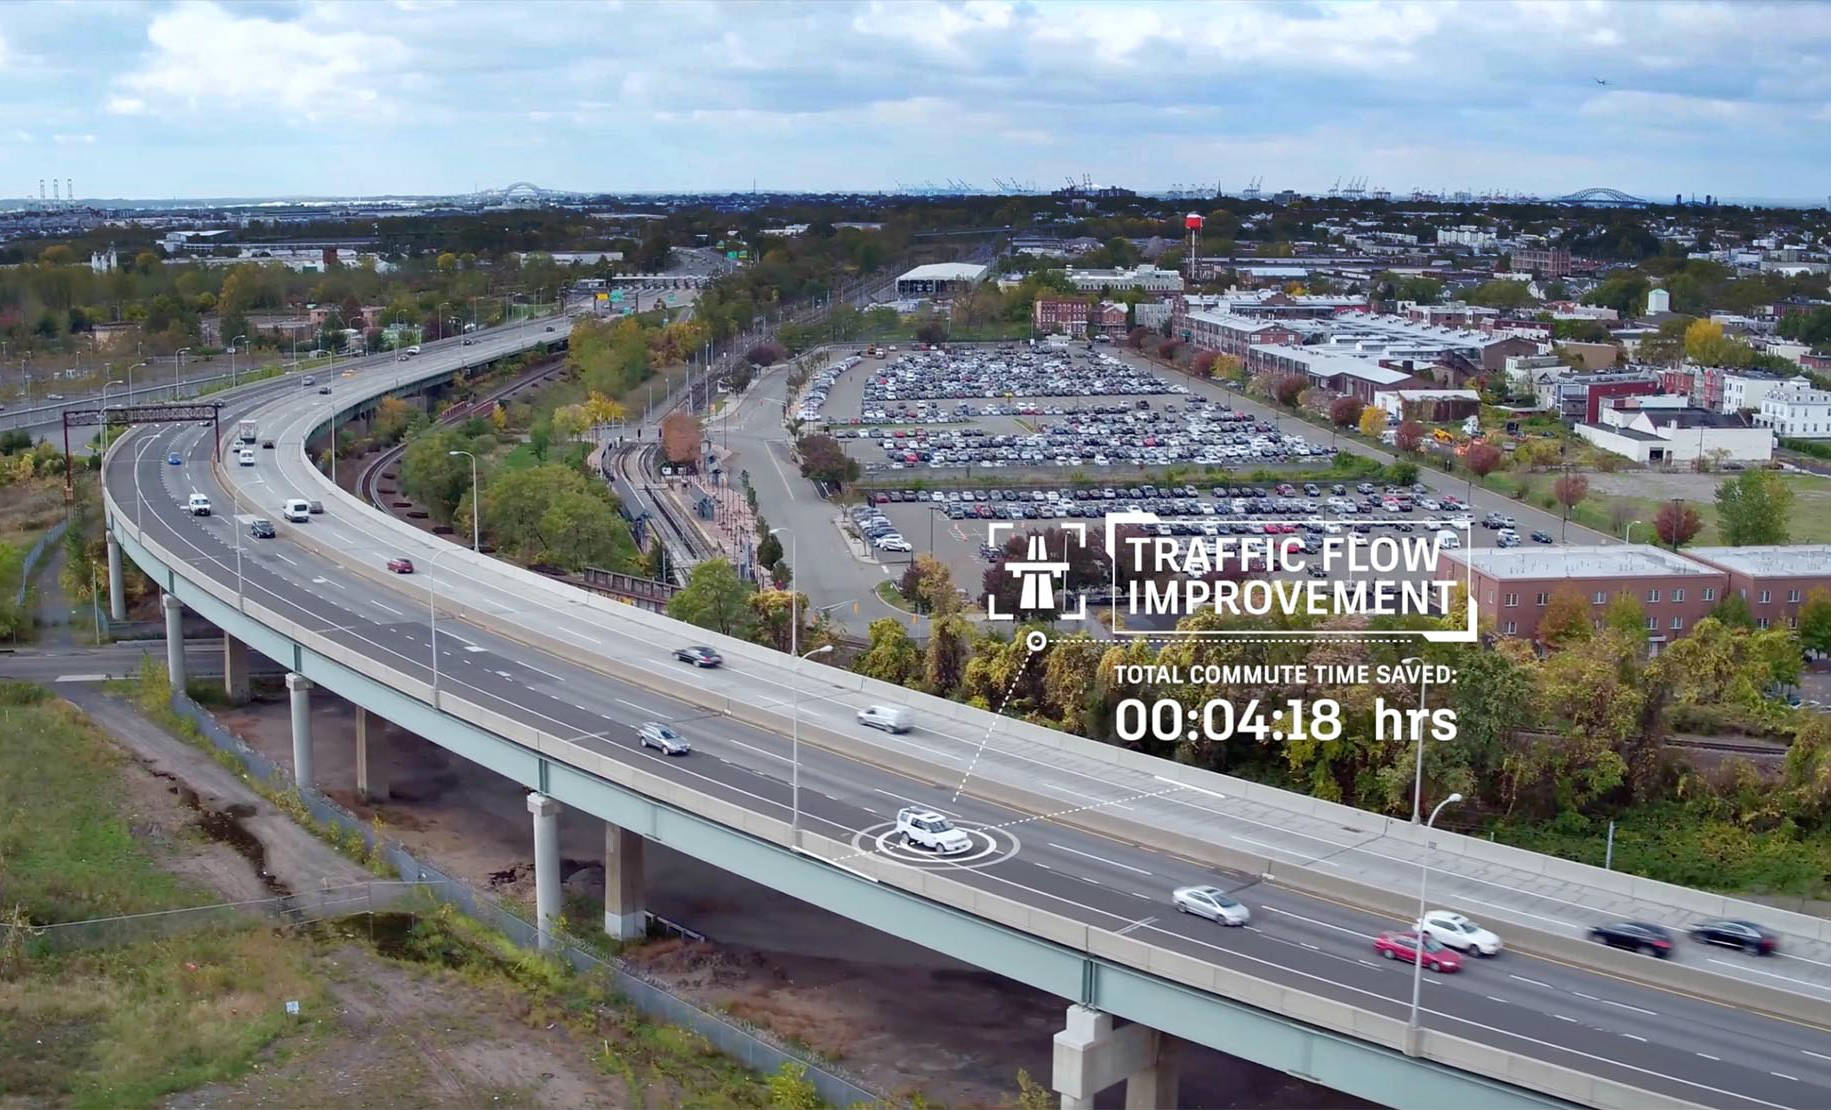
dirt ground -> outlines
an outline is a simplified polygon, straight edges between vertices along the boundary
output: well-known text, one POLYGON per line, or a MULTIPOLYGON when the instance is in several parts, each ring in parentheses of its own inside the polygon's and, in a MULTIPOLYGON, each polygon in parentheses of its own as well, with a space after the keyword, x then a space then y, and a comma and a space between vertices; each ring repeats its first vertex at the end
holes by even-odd
POLYGON ((305 1105, 336 1110, 343 1108, 532 1107, 542 1109, 632 1106, 627 1088, 618 1078, 604 1074, 590 1061, 590 1048, 562 1024, 528 1025, 515 1000, 446 972, 392 962, 357 944, 342 944, 316 951, 309 966, 326 980, 333 1013, 323 1014, 304 1039, 283 1038, 239 1081, 208 1085, 163 1101, 169 1110, 290 1108, 305 1105))
MULTIPOLYGON (((657 942, 624 951, 647 974, 705 1007, 720 1008, 816 1051, 889 1093, 919 1092, 929 1103, 950 1106, 1010 1105, 1020 1068, 1047 1085, 1053 1034, 1062 1028, 1066 1001, 854 923, 651 842, 645 855, 648 909, 707 936, 709 943, 657 942)), ((378 812, 389 834, 432 863, 500 896, 532 903, 532 844, 523 788, 390 724, 381 735, 392 794, 386 804, 370 807, 354 797, 354 709, 321 691, 313 700, 314 763, 321 789, 365 818, 378 812)), ((1321 1108, 1365 1106, 1349 1096, 1192 1044, 1182 1051, 1182 1103, 1187 1107, 1321 1108)), ((561 812, 560 847, 570 909, 595 914, 602 905, 602 823, 585 814, 561 812)), ((216 715, 255 748, 285 766, 291 759, 290 717, 284 692, 257 688, 257 701, 216 715)), ((381 723, 370 717, 371 744, 381 723)), ((1120 1097, 1116 1087, 1099 1104, 1120 1097)))

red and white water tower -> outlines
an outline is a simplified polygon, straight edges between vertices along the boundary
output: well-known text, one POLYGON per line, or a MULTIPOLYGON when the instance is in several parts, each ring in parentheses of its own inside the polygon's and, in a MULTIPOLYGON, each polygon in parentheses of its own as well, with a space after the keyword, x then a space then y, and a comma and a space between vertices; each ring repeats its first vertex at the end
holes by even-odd
POLYGON ((1189 245, 1187 253, 1187 282, 1193 287, 1196 283, 1196 264, 1199 234, 1204 222, 1204 217, 1192 211, 1185 216, 1185 224, 1189 238, 1189 245))

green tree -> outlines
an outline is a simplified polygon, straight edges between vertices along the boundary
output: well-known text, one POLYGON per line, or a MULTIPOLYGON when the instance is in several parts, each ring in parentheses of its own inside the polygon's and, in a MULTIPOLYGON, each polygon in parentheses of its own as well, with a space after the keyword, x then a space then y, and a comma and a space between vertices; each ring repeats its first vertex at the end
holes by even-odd
POLYGON ((414 439, 403 453, 400 470, 401 489, 410 497, 426 507, 433 519, 440 523, 450 523, 460 500, 469 492, 471 471, 467 459, 450 456, 449 452, 466 447, 467 443, 453 431, 441 429, 428 432, 414 439))
POLYGON ((951 696, 961 684, 968 662, 972 655, 971 640, 971 628, 962 617, 954 615, 933 622, 930 638, 925 655, 923 675, 924 685, 928 692, 944 697, 951 696))
POLYGON ((755 619, 748 600, 753 588, 740 579, 731 564, 719 557, 695 566, 686 586, 668 604, 668 616, 728 635, 748 639, 755 619))
POLYGON ((899 685, 912 685, 921 678, 924 664, 922 652, 909 636, 902 622, 892 617, 873 619, 868 628, 868 648, 854 662, 853 670, 868 677, 899 685))
POLYGON ((1626 592, 1621 592, 1611 599, 1604 609, 1602 619, 1605 629, 1621 634, 1627 638, 1645 644, 1648 632, 1646 611, 1639 599, 1626 592))
POLYGON ((1536 302, 1528 288, 1528 282, 1509 279, 1498 279, 1483 283, 1470 291, 1462 298, 1469 304, 1505 310, 1518 310, 1536 302))
POLYGON ((1743 594, 1735 590, 1727 590, 1721 599, 1715 604, 1708 616, 1727 626, 1750 629, 1755 627, 1754 617, 1743 594))
POLYGON ((1788 519, 1793 500, 1793 492, 1779 476, 1768 470, 1748 470, 1720 484, 1716 494, 1720 542, 1730 546, 1773 545, 1788 543, 1788 519))
POLYGON ((1798 634, 1802 648, 1825 656, 1831 648, 1828 643, 1829 634, 1832 630, 1832 607, 1826 587, 1812 589, 1807 595, 1798 613, 1798 634))
POLYGON ((1614 308, 1623 319, 1631 319, 1641 315, 1645 309, 1649 284, 1646 278, 1636 270, 1616 270, 1584 296, 1583 303, 1614 308))
POLYGON ((627 526, 605 499, 580 490, 568 490, 555 494, 540 517, 539 530, 543 545, 544 560, 576 572, 588 566, 615 568, 629 566, 637 555, 627 526))

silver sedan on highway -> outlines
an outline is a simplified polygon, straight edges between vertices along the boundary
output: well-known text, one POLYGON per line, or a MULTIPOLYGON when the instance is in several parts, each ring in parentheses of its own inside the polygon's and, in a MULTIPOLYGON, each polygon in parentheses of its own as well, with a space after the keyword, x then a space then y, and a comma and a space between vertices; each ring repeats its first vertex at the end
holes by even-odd
POLYGON ((1172 900, 1180 912, 1192 913, 1227 926, 1244 926, 1250 919, 1250 912, 1245 905, 1214 886, 1190 886, 1178 888, 1172 892, 1172 900))

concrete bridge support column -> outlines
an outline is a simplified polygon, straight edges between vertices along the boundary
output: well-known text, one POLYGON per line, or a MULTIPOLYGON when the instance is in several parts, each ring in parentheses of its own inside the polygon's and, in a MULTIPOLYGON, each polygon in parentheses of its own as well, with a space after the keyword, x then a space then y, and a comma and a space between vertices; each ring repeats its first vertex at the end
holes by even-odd
POLYGON ((293 771, 296 785, 302 790, 314 785, 310 707, 310 693, 313 687, 312 681, 299 673, 288 673, 285 683, 290 695, 290 702, 293 748, 293 771))
POLYGON ((1052 1086, 1060 1095, 1062 1110, 1092 1110, 1096 1095, 1121 1080, 1126 1081, 1126 1110, 1171 1110, 1177 1106, 1178 1078, 1173 1039, 1149 1027, 1136 1024, 1115 1028, 1111 1016, 1077 1004, 1068 1009, 1067 1028, 1054 1037, 1052 1086))
POLYGON ((226 696, 233 705, 244 705, 250 699, 250 674, 249 651, 245 642, 225 633, 223 639, 223 671, 226 696))
POLYGON ((559 871, 558 820, 561 808, 557 801, 538 793, 529 793, 526 804, 533 817, 535 854, 536 922, 540 947, 544 950, 553 946, 552 922, 560 915, 562 889, 559 871))
POLYGON ((644 837, 607 821, 605 825, 605 870, 604 929, 609 936, 620 941, 637 940, 645 936, 647 920, 644 904, 644 837))
POLYGON ((164 617, 168 677, 172 690, 177 693, 184 693, 186 686, 185 659, 183 633, 183 603, 170 593, 162 595, 161 601, 164 617))
MULTIPOLYGON (((355 710, 355 740, 356 792, 361 799, 371 802, 386 802, 390 794, 389 774, 385 761, 386 749, 379 726, 372 737, 370 730, 371 719, 367 710, 358 705, 355 710)), ((379 718, 375 723, 381 725, 379 718)))
POLYGON ((106 544, 110 616, 113 621, 120 622, 126 619, 126 604, 122 555, 120 546, 111 532, 106 534, 106 544))

